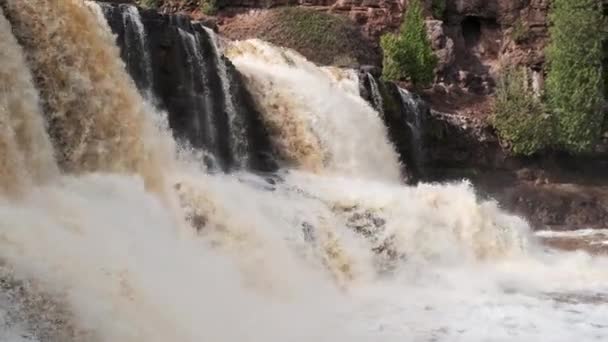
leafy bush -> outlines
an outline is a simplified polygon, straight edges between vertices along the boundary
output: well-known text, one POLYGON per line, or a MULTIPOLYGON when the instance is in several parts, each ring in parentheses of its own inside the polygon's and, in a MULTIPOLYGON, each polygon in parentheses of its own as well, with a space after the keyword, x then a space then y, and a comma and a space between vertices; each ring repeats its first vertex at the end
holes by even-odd
POLYGON ((217 0, 200 0, 200 6, 199 4, 200 9, 204 14, 212 16, 213 15, 217 14, 218 9, 217 4, 217 0))
POLYGON ((434 74, 434 70, 437 64, 437 59, 432 50, 430 42, 428 38, 421 5, 419 0, 411 0, 405 16, 405 19, 398 35, 388 33, 381 38, 381 45, 384 55, 383 78, 390 80, 408 79, 416 86, 424 86, 430 84, 433 80, 434 74))
POLYGON ((547 50, 547 57, 549 68, 549 72, 546 85, 547 94, 550 107, 556 118, 558 139, 560 145, 565 149, 572 152, 583 152, 590 149, 601 136, 601 128, 604 118, 601 112, 603 79, 601 70, 602 54, 602 42, 603 34, 601 29, 603 22, 601 10, 598 0, 554 0, 552 6, 550 14, 551 23, 550 32, 551 41, 547 50))
POLYGON ((534 95, 527 85, 527 76, 523 69, 507 69, 498 82, 496 92, 496 99, 492 121, 501 140, 508 143, 512 152, 519 155, 530 155, 550 145, 553 139, 553 125, 551 116, 545 112, 545 107, 540 99, 534 95))
POLYGON ((432 0, 431 6, 431 10, 434 18, 438 19, 442 19, 444 16, 446 8, 446 0, 432 0))
POLYGON ((525 23, 520 19, 518 19, 514 25, 513 30, 511 34, 512 39, 518 44, 520 44, 524 42, 528 39, 529 34, 529 30, 525 23))
POLYGON ((159 0, 138 0, 137 3, 140 6, 144 8, 157 8, 159 0))

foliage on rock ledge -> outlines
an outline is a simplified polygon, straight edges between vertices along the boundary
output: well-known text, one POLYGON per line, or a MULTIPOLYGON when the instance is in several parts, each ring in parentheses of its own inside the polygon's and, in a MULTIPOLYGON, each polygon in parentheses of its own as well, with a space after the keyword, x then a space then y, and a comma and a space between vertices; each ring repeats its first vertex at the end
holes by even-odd
POLYGON ((523 69, 508 69, 499 80, 496 91, 496 99, 492 121, 502 141, 508 143, 511 151, 515 154, 522 155, 531 155, 545 148, 551 144, 553 139, 553 125, 550 114, 546 113, 544 104, 527 86, 527 76, 523 69))
POLYGON ((144 8, 157 8, 159 5, 159 0, 136 0, 137 5, 138 5, 144 8))
POLYGON ((381 37, 381 46, 384 54, 383 73, 383 77, 387 80, 399 80, 406 79, 412 82, 416 86, 425 86, 431 83, 434 77, 434 70, 438 62, 437 58, 434 54, 427 33, 420 0, 412 0, 409 5, 399 34, 387 34, 381 37))
POLYGON ((547 50, 547 55, 549 70, 547 81, 547 92, 550 109, 556 117, 558 142, 564 149, 574 152, 583 152, 589 150, 600 138, 604 116, 601 110, 603 81, 602 72, 602 41, 604 37, 604 32, 598 28, 603 27, 603 21, 600 3, 595 0, 553 0, 550 16, 551 22, 550 32, 551 40, 547 50))
POLYGON ((434 18, 439 19, 443 19, 447 6, 446 0, 432 0, 431 5, 431 11, 432 13, 434 18))

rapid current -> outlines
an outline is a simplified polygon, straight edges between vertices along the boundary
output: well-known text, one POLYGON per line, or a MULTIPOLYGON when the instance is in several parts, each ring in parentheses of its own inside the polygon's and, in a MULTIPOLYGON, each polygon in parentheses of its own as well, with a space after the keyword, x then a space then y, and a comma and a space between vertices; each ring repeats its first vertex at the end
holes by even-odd
MULTIPOLYGON (((210 30, 178 31, 194 74, 207 71, 204 81, 192 77, 182 88, 216 80, 224 120, 200 121, 201 146, 175 139, 166 113, 154 98, 150 74, 136 82, 126 70, 136 67, 144 74, 152 71, 149 53, 138 53, 139 65, 122 56, 106 17, 110 6, 76 0, 0 0, 0 341, 122 341, 221 341, 226 342, 337 341, 608 341, 608 259, 583 252, 559 252, 542 246, 525 221, 500 209, 496 202, 481 200, 468 183, 403 185, 400 162, 379 112, 359 96, 358 75, 353 71, 318 67, 295 52, 260 41, 224 42, 210 30), (269 174, 249 171, 252 141, 244 139, 248 127, 239 115, 240 104, 232 95, 232 77, 222 54, 229 58, 243 78, 277 154, 279 169, 269 174), (217 171, 208 161, 224 136, 213 129, 222 121, 229 132, 224 154, 230 157, 230 172, 217 171), (213 50, 204 55, 197 52, 203 36, 211 37, 213 50), (201 63, 212 55, 214 75, 201 63)), ((135 6, 121 5, 125 25, 130 25, 135 49, 144 49, 146 34, 135 6)), ((204 112, 211 100, 199 97, 191 102, 204 112)))

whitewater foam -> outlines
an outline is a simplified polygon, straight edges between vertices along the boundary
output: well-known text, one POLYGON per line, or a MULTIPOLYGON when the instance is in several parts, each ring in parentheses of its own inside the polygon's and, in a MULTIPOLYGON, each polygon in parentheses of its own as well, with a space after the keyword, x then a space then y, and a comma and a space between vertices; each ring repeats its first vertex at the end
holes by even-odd
POLYGON ((58 153, 58 161, 63 168, 72 172, 106 171, 123 172, 134 172, 145 176, 151 188, 162 186, 159 157, 155 152, 157 140, 146 135, 154 136, 154 130, 148 123, 144 102, 127 73, 114 42, 114 37, 107 25, 100 25, 98 17, 93 15, 84 1, 59 1, 50 3, 45 0, 22 1, 18 0, 7 0, 3 7, 19 43, 23 46, 27 60, 41 94, 50 132, 58 153))
POLYGON ((386 128, 378 114, 362 99, 351 92, 345 92, 327 72, 311 63, 301 56, 291 51, 279 48, 258 40, 249 40, 241 42, 234 42, 227 50, 228 56, 236 66, 247 78, 249 88, 262 110, 263 115, 280 152, 298 166, 316 172, 327 172, 336 174, 375 179, 383 179, 388 182, 399 183, 401 178, 400 167, 397 154, 387 138, 386 128))
POLYGON ((28 184, 32 182, 38 184, 49 180, 58 174, 58 170, 54 160, 54 152, 47 134, 45 124, 43 120, 38 91, 34 87, 31 74, 28 68, 21 48, 13 36, 10 25, 6 20, 0 8, 0 58, 2 65, 0 72, 0 189, 13 193, 21 190, 28 184))

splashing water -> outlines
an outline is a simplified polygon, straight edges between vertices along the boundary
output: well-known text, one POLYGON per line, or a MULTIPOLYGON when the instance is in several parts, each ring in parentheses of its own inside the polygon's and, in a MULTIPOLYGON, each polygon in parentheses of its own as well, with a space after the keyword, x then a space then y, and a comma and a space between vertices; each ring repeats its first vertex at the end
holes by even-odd
POLYGON ((399 182, 401 177, 397 154, 386 138, 386 129, 377 113, 360 98, 351 93, 347 93, 324 71, 297 54, 257 40, 236 42, 228 49, 228 55, 236 66, 250 81, 249 88, 258 101, 267 122, 277 143, 289 159, 307 169, 318 172, 327 172, 358 177, 383 179, 389 182, 399 182), (352 132, 365 132, 365 134, 352 134, 352 132))
POLYGON ((42 115, 38 93, 33 84, 31 73, 27 67, 22 50, 12 35, 10 26, 0 8, 0 41, 2 45, 0 52, 0 58, 2 65, 0 72, 0 189, 14 194, 31 182, 37 183, 46 182, 58 174, 58 169, 54 161, 53 150, 47 134, 42 115))
POLYGON ((159 160, 154 151, 157 147, 149 144, 155 140, 144 138, 148 134, 154 134, 145 119, 146 113, 144 102, 126 73, 113 37, 108 27, 100 25, 98 20, 82 1, 61 1, 53 4, 43 0, 25 1, 7 0, 4 11, 10 21, 20 43, 25 50, 25 54, 43 98, 43 103, 46 111, 50 134, 58 148, 58 161, 63 168, 74 172, 103 171, 133 172, 143 175, 152 188, 163 182, 159 178, 159 160))
MULTIPOLYGON (((523 220, 503 212, 494 202, 480 202, 469 184, 399 186, 399 166, 377 114, 357 98, 350 74, 318 68, 296 54, 259 42, 238 43, 231 56, 246 75, 256 96, 267 90, 275 103, 258 99, 283 155, 292 156, 299 169, 284 170, 267 179, 244 171, 232 174, 209 174, 186 150, 176 155, 165 148, 154 150, 160 163, 140 163, 139 158, 148 158, 146 147, 166 145, 167 136, 126 75, 106 29, 78 2, 9 1, 4 6, 13 29, 0 15, 0 37, 6 46, 0 53, 1 105, 0 157, 3 163, 0 184, 13 184, 16 176, 26 184, 18 201, 10 196, 10 188, 1 187, 0 206, 0 340, 5 341, 393 341, 543 341, 602 340, 608 338, 608 260, 583 253, 563 253, 542 249, 523 220), (44 114, 51 121, 49 131, 58 130, 51 112, 81 110, 60 122, 74 132, 83 119, 95 140, 82 139, 87 153, 62 162, 63 173, 54 172, 53 151, 44 133, 44 114), (150 172, 156 172, 180 207, 168 205, 158 193, 147 191, 150 172), (83 34, 88 48, 58 49, 58 40, 70 44, 84 24, 93 26, 83 34), (15 32, 33 72, 39 78, 43 110, 38 105, 39 101, 21 50, 11 32, 15 32), (50 70, 50 60, 66 62, 59 70, 50 70), (319 155, 318 168, 311 172, 308 164, 319 155), (109 144, 110 148, 91 148, 91 144, 109 144), (111 92, 108 82, 124 93, 111 92), (125 140, 142 146, 124 146, 125 140), (301 139, 312 141, 304 149, 301 139)), ((52 134, 60 161, 80 145, 52 134)))

